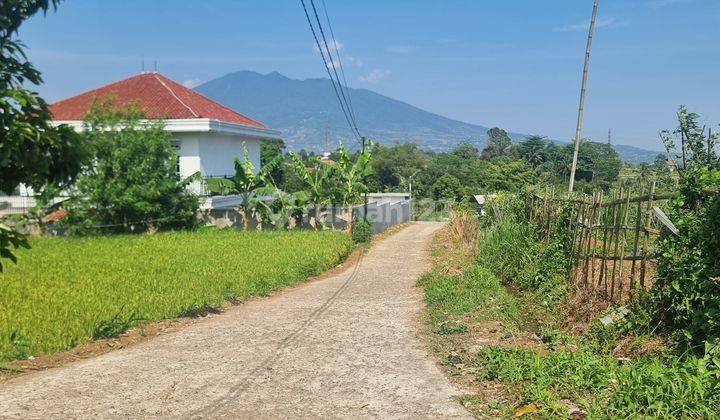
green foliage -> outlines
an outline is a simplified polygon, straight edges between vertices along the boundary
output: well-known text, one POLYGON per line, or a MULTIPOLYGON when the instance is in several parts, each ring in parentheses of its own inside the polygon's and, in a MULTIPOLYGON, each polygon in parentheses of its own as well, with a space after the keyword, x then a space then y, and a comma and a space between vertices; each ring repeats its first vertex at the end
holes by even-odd
MULTIPOLYGON (((408 190, 408 178, 417 171, 427 166, 430 157, 424 152, 414 143, 404 143, 391 146, 385 146, 377 143, 372 150, 372 160, 373 174, 369 177, 368 182, 372 185, 371 190, 380 192, 384 191, 393 192, 404 192, 408 190)), ((413 186, 413 190, 417 191, 418 186, 416 181, 413 186)))
POLYGON ((489 129, 487 133, 486 145, 482 152, 482 156, 487 159, 489 159, 505 155, 509 152, 512 142, 506 131, 497 127, 489 129))
POLYGON ((372 238, 374 231, 373 223, 369 220, 365 218, 362 218, 354 223, 352 233, 352 238, 355 243, 362 244, 370 242, 372 238))
POLYGON ((531 167, 536 168, 543 163, 547 161, 549 157, 548 152, 548 141, 545 136, 531 135, 523 142, 519 143, 516 149, 517 155, 525 160, 531 167))
POLYGON ((533 402, 540 406, 542 417, 566 418, 568 411, 567 400, 571 401, 585 411, 589 418, 629 418, 642 417, 665 418, 714 418, 720 408, 720 352, 717 347, 708 347, 704 357, 691 357, 684 360, 672 358, 666 361, 655 358, 639 358, 622 363, 611 356, 596 355, 583 349, 574 352, 562 350, 542 356, 530 350, 490 348, 480 353, 473 364, 480 368, 477 379, 500 381, 511 387, 522 404, 533 402))
POLYGON ((279 158, 265 164, 257 172, 249 156, 247 149, 244 149, 243 159, 234 158, 234 174, 232 178, 210 178, 206 180, 206 186, 211 191, 222 195, 235 194, 239 195, 241 199, 240 208, 243 215, 243 230, 247 231, 249 228, 249 220, 253 216, 254 212, 262 203, 257 193, 260 188, 271 183, 270 173, 279 163, 279 158))
POLYGON ((473 142, 467 140, 461 142, 455 147, 451 153, 463 159, 474 159, 479 157, 480 153, 479 149, 475 146, 473 142))
MULTIPOLYGON (((40 193, 48 186, 64 186, 74 178, 87 156, 79 136, 67 126, 52 127, 51 118, 47 105, 43 99, 27 87, 27 84, 39 85, 43 82, 41 74, 27 59, 24 46, 16 37, 23 22, 40 11, 45 12, 58 4, 58 0, 9 0, 0 2, 0 191, 10 195, 20 183, 29 186, 40 193)), ((14 261, 13 250, 24 243, 21 234, 5 225, 0 230, 0 260, 8 258, 14 261)))
POLYGON ((90 148, 93 158, 90 164, 85 167, 72 188, 73 199, 66 205, 70 216, 63 221, 72 233, 94 233, 97 226, 105 226, 98 232, 136 232, 154 229, 190 228, 194 226, 199 203, 197 197, 187 192, 186 187, 192 179, 182 180, 176 170, 177 155, 169 141, 170 134, 164 130, 162 123, 141 123, 141 115, 133 108, 112 108, 112 99, 94 103, 88 113, 84 125, 83 140, 90 148))
POLYGON ((425 299, 430 315, 430 320, 436 333, 447 334, 454 332, 465 332, 466 328, 454 321, 453 317, 465 314, 483 306, 482 320, 501 319, 512 324, 518 317, 519 312, 514 300, 507 292, 493 273, 485 267, 476 264, 466 268, 463 274, 459 276, 455 276, 434 272, 426 273, 419 281, 425 292, 425 299))
POLYGON ((20 264, 8 267, 0 284, 0 343, 0 360, 61 351, 95 338, 116 334, 142 320, 152 321, 172 317, 202 313, 202 308, 217 307, 227 300, 243 296, 264 295, 270 291, 296 282, 335 266, 352 248, 352 240, 341 232, 280 231, 262 232, 242 232, 226 229, 204 229, 196 232, 167 232, 150 235, 126 235, 79 237, 31 238, 32 250, 18 250, 20 264))
POLYGON ((444 201, 448 200, 452 202, 460 202, 465 198, 466 193, 459 180, 451 174, 446 173, 438 179, 433 185, 431 190, 432 194, 432 198, 436 201, 444 201))
POLYGON ((705 341, 715 342, 720 341, 720 234, 720 168, 714 148, 716 139, 704 134, 697 122, 699 116, 681 107, 678 115, 680 120, 677 132, 683 139, 685 165, 679 168, 681 176, 678 195, 667 205, 666 212, 680 232, 677 236, 664 229, 658 241, 658 269, 657 278, 652 291, 658 318, 666 330, 683 345, 698 350, 705 341))

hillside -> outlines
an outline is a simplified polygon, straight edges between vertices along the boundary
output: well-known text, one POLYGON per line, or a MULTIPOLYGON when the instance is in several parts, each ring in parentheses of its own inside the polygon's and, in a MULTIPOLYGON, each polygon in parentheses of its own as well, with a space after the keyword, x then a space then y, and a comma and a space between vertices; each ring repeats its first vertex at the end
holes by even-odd
MULTIPOLYGON (((250 71, 237 71, 207 82, 195 88, 199 92, 230 107, 261 121, 270 127, 282 130, 288 148, 296 150, 302 149, 320 151, 334 144, 337 138, 343 138, 350 144, 352 137, 339 107, 329 79, 293 80, 275 71, 266 75, 250 71)), ((488 127, 466 123, 441 116, 366 89, 350 89, 351 101, 358 119, 357 123, 363 133, 374 140, 384 143, 412 141, 427 151, 449 151, 460 141, 469 139, 481 146, 484 141, 488 127)), ((617 146, 618 151, 628 162, 652 161, 658 153, 628 146, 617 146)), ((511 137, 516 140, 523 139, 523 134, 511 133, 511 137)))

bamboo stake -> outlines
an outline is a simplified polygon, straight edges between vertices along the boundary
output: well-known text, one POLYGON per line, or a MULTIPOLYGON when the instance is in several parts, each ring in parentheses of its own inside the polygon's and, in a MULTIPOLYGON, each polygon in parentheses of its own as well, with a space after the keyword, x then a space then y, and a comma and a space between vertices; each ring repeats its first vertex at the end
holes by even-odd
MULTIPOLYGON (((592 251, 593 249, 592 268, 592 275, 591 273, 592 284, 596 283, 595 282, 596 274, 596 260, 595 256, 597 249, 598 240, 600 233, 599 229, 594 229, 593 242, 592 251)), ((604 191, 600 190, 598 200, 597 211, 595 219, 598 225, 602 224, 601 223, 602 208, 600 205, 603 199, 603 192, 604 191)))
POLYGON ((599 193, 593 193, 593 199, 594 203, 591 209, 590 216, 588 219, 586 242, 587 242, 585 252, 586 257, 585 258, 583 276, 583 285, 586 289, 588 286, 588 279, 590 268, 589 263, 590 265, 590 252, 591 242, 593 234, 592 228, 595 222, 595 217, 600 200, 599 199, 599 193))
POLYGON ((651 183, 650 196, 646 209, 645 231, 644 235, 643 244, 643 257, 641 262, 640 275, 640 286, 644 291, 645 283, 645 279, 647 264, 648 255, 649 239, 650 233, 648 229, 651 228, 652 216, 652 210, 654 194, 656 186, 656 179, 653 178, 651 183))
MULTIPOLYGON (((622 303, 623 289, 623 279, 624 263, 625 251, 627 236, 627 229, 622 229, 622 241, 620 247, 619 266, 620 264, 619 273, 619 283, 618 300, 622 303)), ((624 215, 623 220, 623 226, 627 226, 629 221, 630 199, 631 193, 629 188, 626 195, 627 196, 624 215)))
POLYGON ((578 255, 572 254, 573 264, 570 271, 569 276, 569 280, 574 284, 576 283, 575 278, 577 265, 580 257, 578 256, 582 249, 583 227, 583 223, 585 216, 586 207, 585 203, 581 203, 578 210, 578 217, 576 225, 575 223, 574 237, 573 242, 577 244, 575 246, 578 251, 578 255))
MULTIPOLYGON (((604 227, 603 242, 603 257, 601 263, 601 267, 600 278, 598 284, 599 287, 604 281, 603 285, 606 296, 608 291, 607 268, 607 261, 609 245, 609 240, 608 236, 609 228, 609 224, 611 220, 611 217, 614 218, 614 207, 608 207, 605 213, 605 219, 603 223, 604 227)), ((615 193, 612 194, 614 199, 615 193)))
MULTIPOLYGON (((636 209, 635 222, 633 245, 632 257, 633 257, 631 268, 630 277, 630 299, 633 299, 633 292, 635 288, 636 265, 637 265, 636 259, 638 256, 638 249, 640 236, 642 215, 642 202, 638 200, 636 209)), ((641 194, 645 191, 641 191, 641 194)))
MULTIPOLYGON (((610 236, 614 236, 614 249, 613 256, 618 256, 619 238, 619 226, 622 208, 622 204, 615 205, 614 220, 614 225, 615 229, 610 236)), ((610 295, 610 302, 614 301, 614 296, 616 279, 617 267, 617 260, 614 260, 611 274, 610 295)), ((621 187, 619 195, 621 198, 624 194, 624 191, 621 187)))

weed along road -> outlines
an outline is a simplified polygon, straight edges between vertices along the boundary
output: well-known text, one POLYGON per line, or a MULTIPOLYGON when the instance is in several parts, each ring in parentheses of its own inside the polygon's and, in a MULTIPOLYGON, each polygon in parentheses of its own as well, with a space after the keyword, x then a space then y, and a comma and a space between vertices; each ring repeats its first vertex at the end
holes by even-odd
POLYGON ((341 273, 235 307, 220 315, 210 317, 176 332, 165 334, 138 345, 60 367, 21 376, 0 383, 0 417, 45 418, 84 417, 153 417, 157 416, 201 418, 228 417, 236 418, 277 417, 399 417, 416 418, 439 417, 468 417, 467 413, 453 397, 458 394, 427 353, 425 345, 416 335, 421 321, 422 293, 415 285, 418 276, 429 267, 427 246, 432 235, 441 225, 437 223, 415 223, 375 244, 358 262, 341 273))

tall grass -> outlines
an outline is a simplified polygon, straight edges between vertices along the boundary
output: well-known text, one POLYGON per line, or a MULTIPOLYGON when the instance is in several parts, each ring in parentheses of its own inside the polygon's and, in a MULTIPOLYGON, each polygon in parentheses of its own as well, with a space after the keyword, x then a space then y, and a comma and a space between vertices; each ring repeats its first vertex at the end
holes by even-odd
POLYGON ((350 251, 352 244, 348 236, 339 232, 278 231, 270 232, 240 232, 229 230, 211 230, 203 232, 175 232, 150 235, 129 235, 106 237, 68 238, 34 238, 31 249, 18 251, 18 265, 9 265, 0 277, 0 361, 61 351, 92 339, 116 334, 140 322, 201 313, 207 308, 219 306, 226 300, 265 293, 301 280, 334 266, 350 251))

